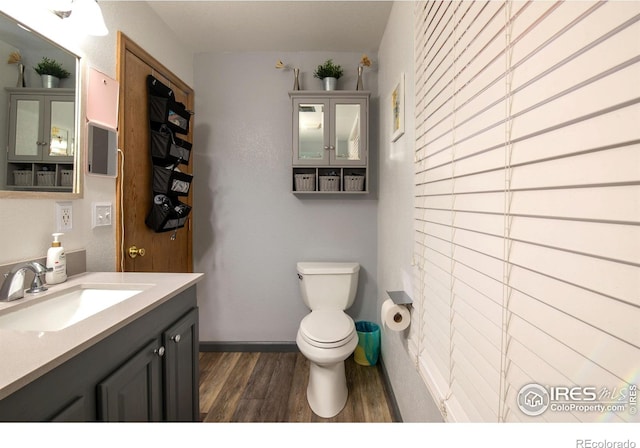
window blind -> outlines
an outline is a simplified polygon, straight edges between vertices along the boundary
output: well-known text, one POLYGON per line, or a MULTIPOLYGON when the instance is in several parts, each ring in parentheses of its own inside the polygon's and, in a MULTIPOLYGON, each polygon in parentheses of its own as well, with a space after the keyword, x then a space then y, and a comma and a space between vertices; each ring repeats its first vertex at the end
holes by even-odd
POLYGON ((619 393, 627 394, 640 377, 640 94, 640 4, 636 2, 508 1, 501 2, 463 1, 417 2, 415 11, 416 125, 415 170, 414 308, 408 346, 432 395, 438 400, 446 421, 639 421, 629 400, 619 400, 619 393), (577 409, 553 410, 547 407, 538 416, 522 411, 518 395, 527 384, 539 384, 546 389, 579 387, 587 403, 623 404, 627 408, 608 411, 577 409), (598 392, 597 400, 589 400, 589 389, 598 392))

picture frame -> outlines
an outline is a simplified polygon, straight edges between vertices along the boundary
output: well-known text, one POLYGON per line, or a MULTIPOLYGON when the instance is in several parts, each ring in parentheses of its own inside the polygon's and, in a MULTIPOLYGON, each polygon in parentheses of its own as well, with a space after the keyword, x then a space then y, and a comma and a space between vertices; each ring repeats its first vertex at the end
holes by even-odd
POLYGON ((393 142, 397 141, 405 132, 405 76, 404 72, 401 73, 398 81, 391 92, 390 99, 392 123, 391 124, 392 135, 391 140, 393 142))

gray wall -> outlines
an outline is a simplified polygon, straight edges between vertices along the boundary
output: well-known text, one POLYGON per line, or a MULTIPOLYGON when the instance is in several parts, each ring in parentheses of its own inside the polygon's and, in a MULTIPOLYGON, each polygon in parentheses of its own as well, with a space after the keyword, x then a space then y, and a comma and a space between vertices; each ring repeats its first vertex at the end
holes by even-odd
MULTIPOLYGON (((415 6, 412 2, 395 2, 379 50, 380 69, 379 78, 380 104, 389 104, 388 98, 396 83, 401 72, 405 72, 405 134, 395 142, 391 142, 391 112, 383 106, 380 111, 379 152, 380 176, 378 219, 379 232, 378 239, 378 310, 385 299, 387 290, 404 290, 411 295, 411 281, 413 245, 413 221, 415 116, 413 32, 414 26, 413 10, 415 6)), ((432 421, 443 421, 434 402, 408 353, 406 332, 382 331, 382 356, 403 420, 409 422, 432 421)))
MULTIPOLYGON (((200 339, 204 342, 294 342, 300 320, 308 311, 301 299, 295 267, 297 261, 357 261, 362 267, 356 304, 347 312, 357 320, 376 320, 377 222, 377 181, 373 186, 374 194, 333 199, 297 197, 291 193, 291 170, 292 110, 288 91, 293 87, 293 72, 274 69, 278 60, 301 69, 301 89, 318 91, 322 84, 311 75, 317 65, 330 58, 345 68, 345 76, 339 80, 339 89, 354 89, 360 53, 244 53, 200 54, 195 56, 195 130, 193 156, 194 180, 194 270, 205 273, 205 279, 197 285, 200 310, 200 339)), ((365 72, 365 88, 372 90, 371 128, 371 156, 377 160, 377 77, 374 70, 365 72)))

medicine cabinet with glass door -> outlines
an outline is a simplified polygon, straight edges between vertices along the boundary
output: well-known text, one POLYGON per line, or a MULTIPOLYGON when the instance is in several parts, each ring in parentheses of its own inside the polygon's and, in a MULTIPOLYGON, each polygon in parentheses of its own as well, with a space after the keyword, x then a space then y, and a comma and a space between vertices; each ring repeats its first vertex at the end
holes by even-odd
POLYGON ((340 192, 367 193, 368 143, 368 112, 369 92, 355 91, 308 92, 297 91, 291 92, 293 115, 293 192, 340 192), (306 174, 307 185, 296 184, 296 174, 299 181, 306 174), (325 187, 326 176, 333 177, 331 187, 325 187), (350 182, 352 178, 360 184, 352 186, 350 182))
POLYGON ((73 167, 75 148, 75 94, 73 89, 23 89, 6 89, 9 97, 9 113, 7 165, 7 188, 22 189, 32 189, 58 187, 62 190, 71 190, 73 183, 73 167))

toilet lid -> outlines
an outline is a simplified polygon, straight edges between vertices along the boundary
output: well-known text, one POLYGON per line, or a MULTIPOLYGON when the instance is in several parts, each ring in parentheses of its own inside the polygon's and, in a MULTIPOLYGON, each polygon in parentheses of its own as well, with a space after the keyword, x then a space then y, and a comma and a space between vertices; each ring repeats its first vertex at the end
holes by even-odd
POLYGON ((309 343, 321 347, 334 346, 339 346, 350 338, 355 331, 355 325, 352 319, 341 310, 315 310, 303 318, 300 325, 301 334, 309 343))

